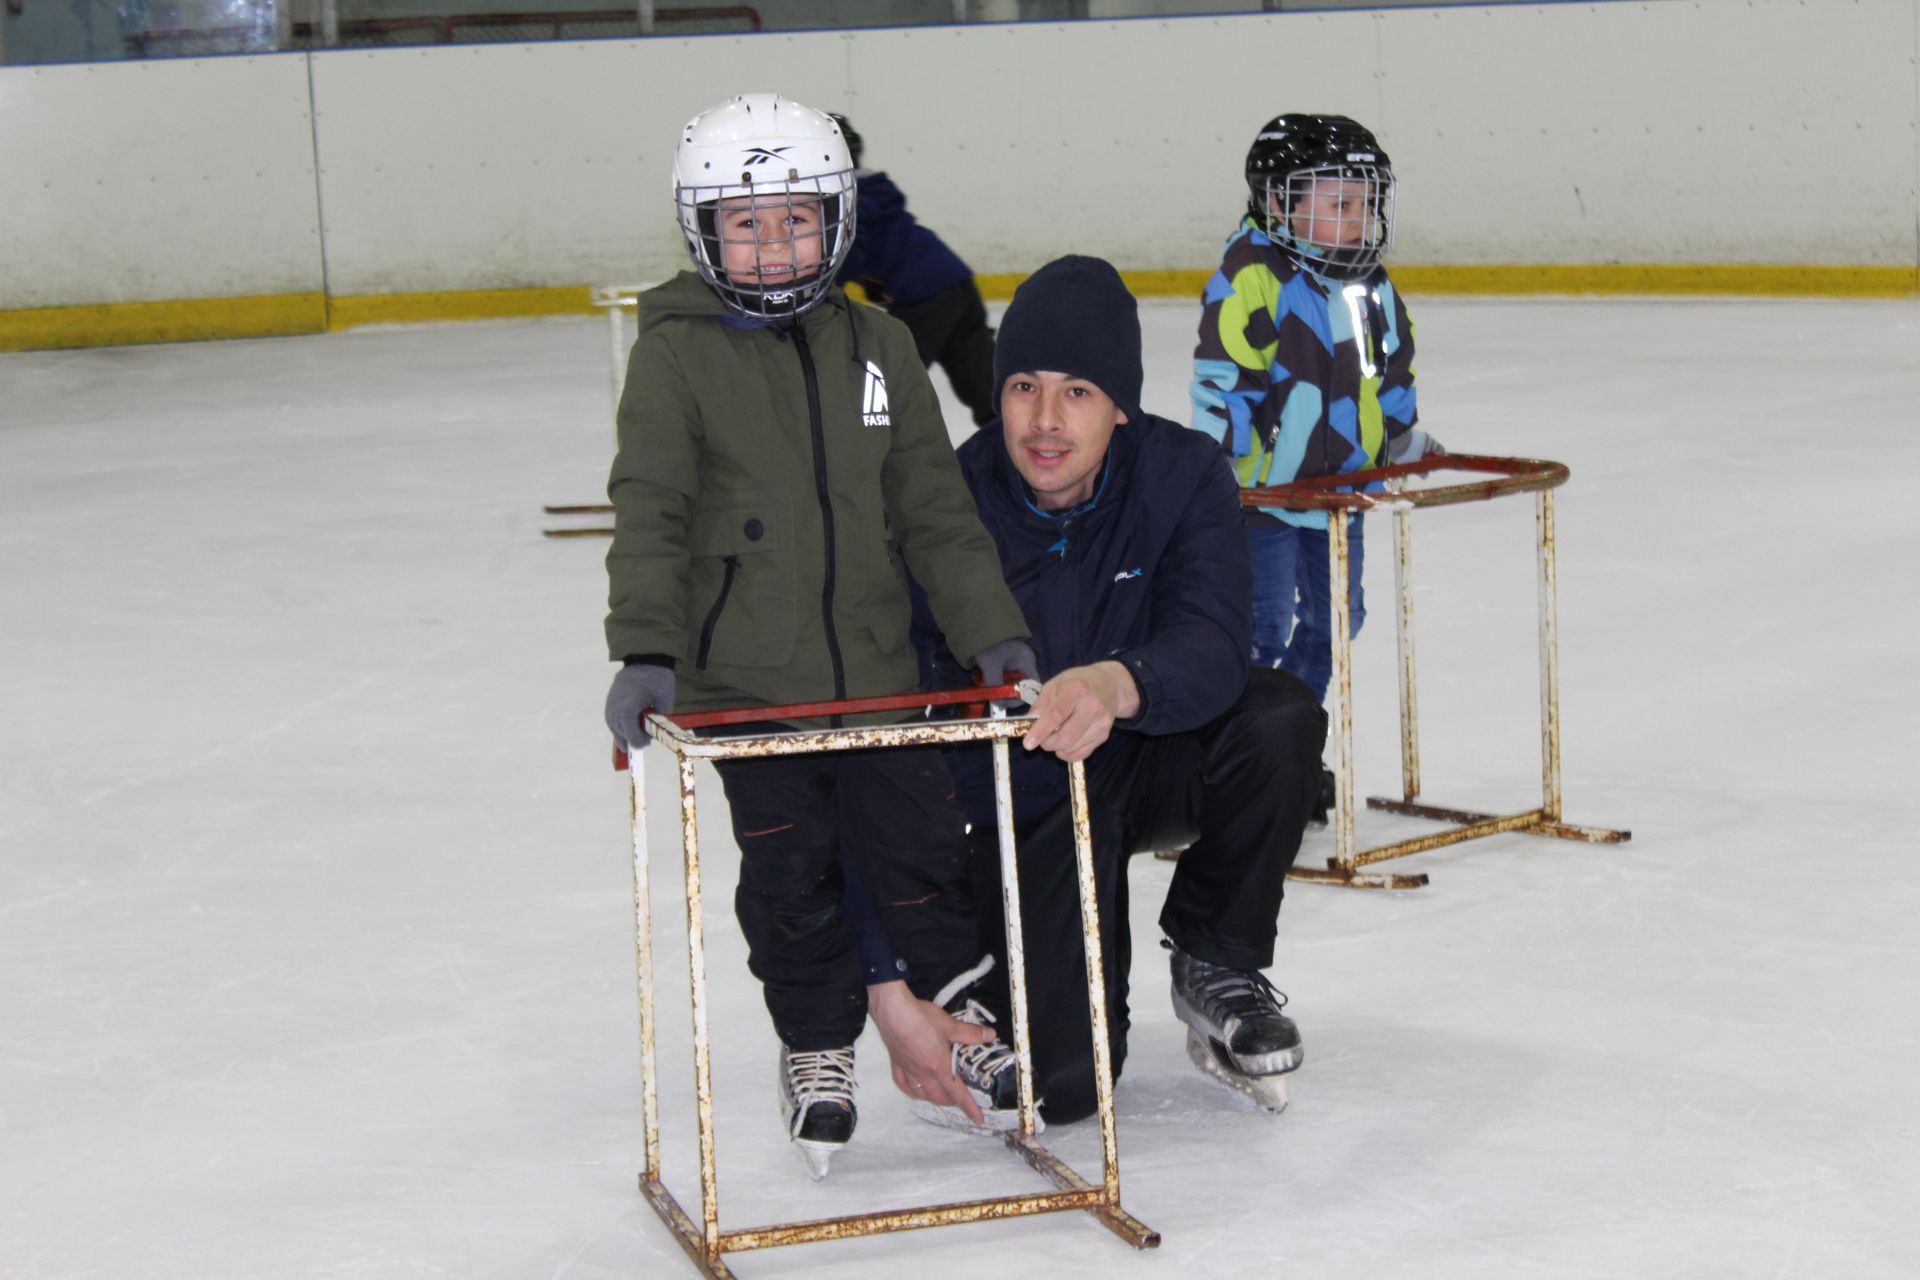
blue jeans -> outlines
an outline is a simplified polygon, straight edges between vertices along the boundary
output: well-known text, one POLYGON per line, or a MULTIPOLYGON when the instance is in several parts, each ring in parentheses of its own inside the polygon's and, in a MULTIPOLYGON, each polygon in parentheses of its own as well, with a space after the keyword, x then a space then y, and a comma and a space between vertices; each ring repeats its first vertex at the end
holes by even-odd
MULTIPOLYGON (((1328 560, 1328 534, 1323 530, 1300 528, 1286 523, 1249 526, 1253 571, 1253 664, 1287 671, 1302 680, 1323 704, 1331 675, 1331 587, 1328 560)), ((1351 634, 1357 637, 1364 621, 1362 520, 1349 517, 1349 577, 1351 634)))

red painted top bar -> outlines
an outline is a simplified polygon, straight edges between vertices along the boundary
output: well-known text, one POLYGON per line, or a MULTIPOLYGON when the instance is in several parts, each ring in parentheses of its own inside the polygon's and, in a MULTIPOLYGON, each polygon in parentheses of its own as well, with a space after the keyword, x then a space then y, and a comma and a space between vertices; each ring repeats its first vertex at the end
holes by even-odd
POLYGON ((992 701, 1019 701, 1021 696, 1015 686, 1010 683, 996 686, 932 692, 919 692, 772 706, 759 706, 691 713, 667 717, 678 727, 689 729, 749 723, 757 723, 952 705, 983 705, 992 701))
MULTIPOLYGON (((759 723, 951 705, 983 705, 995 701, 1023 701, 1016 682, 998 685, 932 692, 919 692, 794 704, 748 707, 689 713, 666 717, 675 725, 686 730, 726 725, 759 723)), ((625 771, 629 766, 628 755, 616 739, 613 755, 614 770, 625 771)))
POLYGON ((1467 454, 1434 454, 1416 461, 1332 476, 1317 477, 1285 485, 1242 489, 1239 496, 1243 506, 1307 510, 1361 510, 1389 503, 1425 507, 1491 499, 1505 494, 1550 489, 1565 483, 1571 473, 1564 464, 1546 460, 1467 454), (1393 493, 1368 493, 1354 490, 1373 482, 1425 475, 1444 469, 1489 474, 1498 478, 1424 489, 1407 488, 1393 493))

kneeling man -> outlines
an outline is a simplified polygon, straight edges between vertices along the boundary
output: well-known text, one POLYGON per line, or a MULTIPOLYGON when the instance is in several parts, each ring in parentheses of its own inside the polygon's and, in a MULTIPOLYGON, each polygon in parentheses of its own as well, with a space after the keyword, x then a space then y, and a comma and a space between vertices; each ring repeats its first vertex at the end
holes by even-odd
MULTIPOLYGON (((1127 869, 1133 853, 1184 846, 1159 921, 1171 954, 1172 1001, 1197 1067, 1275 1112, 1285 1105, 1284 1076, 1304 1060, 1300 1036, 1268 978, 1284 884, 1315 801, 1327 718, 1308 688, 1288 673, 1250 667, 1251 568, 1235 478, 1216 440, 1141 410, 1141 335, 1136 304, 1111 264, 1076 255, 1049 264, 1020 286, 1000 326, 995 362, 1001 416, 959 447, 960 465, 1031 632, 1038 675, 1047 675, 1014 766, 1015 814, 1036 1090, 1045 1118, 1058 1124, 1092 1114, 1096 1100, 1066 761, 1086 761, 1114 1073, 1125 1062, 1131 958, 1127 869)), ((978 1035, 924 1000, 876 998, 870 1002, 904 1089, 929 1069, 914 1053, 955 1040, 952 1065, 996 1127, 1012 1127, 1017 1106, 1012 1055, 965 1043, 978 1035)), ((974 747, 952 752, 949 764, 972 829, 976 891, 987 946, 1005 950, 990 755, 974 747)), ((923 614, 915 629, 928 688, 964 687, 970 676, 923 614)), ((1009 1002, 1003 963, 971 994, 1004 1025, 1009 1002)), ((921 1114, 978 1128, 948 1105, 921 1114)))

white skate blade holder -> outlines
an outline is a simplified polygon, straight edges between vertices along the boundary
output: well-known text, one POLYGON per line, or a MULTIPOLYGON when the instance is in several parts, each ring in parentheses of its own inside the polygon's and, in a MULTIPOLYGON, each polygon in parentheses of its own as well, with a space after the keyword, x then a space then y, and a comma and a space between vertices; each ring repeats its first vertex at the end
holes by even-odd
POLYGON ((1233 1067, 1224 1049, 1194 1027, 1188 1027, 1186 1042, 1188 1056, 1191 1062, 1211 1079, 1246 1098, 1265 1111, 1275 1114, 1283 1113, 1289 1102, 1287 1075, 1283 1073, 1260 1076, 1249 1075, 1233 1067))
POLYGON ((823 1181, 830 1171, 830 1163, 834 1154, 843 1149, 844 1144, 822 1143, 793 1138, 793 1144, 803 1161, 810 1179, 816 1182, 823 1181))
MULTIPOLYGON (((643 716, 656 751, 670 753, 679 784, 680 843, 684 872, 700 1195, 690 1214, 662 1180, 645 787, 639 752, 616 751, 616 767, 627 771, 631 798, 636 980, 639 993, 644 1157, 639 1179, 641 1192, 697 1270, 709 1280, 731 1280, 724 1254, 755 1249, 1076 1210, 1139 1250, 1158 1247, 1161 1236, 1124 1210, 1121 1198, 1100 934, 1083 764, 1075 761, 1068 770, 1070 807, 1075 821, 1075 849, 1101 1155, 1100 1173, 1085 1178, 1040 1143, 1027 1034, 1023 954, 1018 935, 1018 881, 1013 845, 1009 742, 1022 736, 1032 721, 993 706, 987 718, 916 720, 813 730, 767 729, 768 724, 943 706, 992 704, 977 689, 911 693, 783 706, 643 716), (1013 1003, 1010 1030, 1018 1061, 1020 1103, 1012 1128, 987 1128, 1053 1188, 954 1203, 930 1204, 722 1230, 720 1222, 695 776, 697 761, 966 742, 992 747, 1004 893, 1009 906, 1007 962, 1013 1003), (744 726, 730 735, 700 733, 723 726, 744 726)), ((792 1140, 813 1179, 824 1177, 840 1144, 792 1140)), ((1037 698, 1038 687, 1024 682, 1019 695, 1037 698)))
MULTIPOLYGON (((983 1113, 984 1123, 976 1124, 957 1106, 938 1104, 921 1097, 907 1099, 908 1110, 917 1118, 932 1125, 989 1137, 1018 1132, 1020 1120, 1018 1110, 995 1110, 990 1105, 990 1099, 980 1090, 969 1087, 969 1092, 983 1113)), ((1035 1133, 1044 1132, 1046 1123, 1035 1115, 1035 1133)))

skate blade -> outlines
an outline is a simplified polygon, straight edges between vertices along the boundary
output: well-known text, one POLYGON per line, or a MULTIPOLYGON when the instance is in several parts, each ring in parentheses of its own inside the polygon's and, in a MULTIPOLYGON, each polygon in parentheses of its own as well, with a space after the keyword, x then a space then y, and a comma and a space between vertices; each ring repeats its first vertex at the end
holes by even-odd
POLYGON ((1233 1068, 1225 1049, 1192 1028, 1188 1028, 1187 1051, 1190 1061, 1211 1079, 1248 1099, 1263 1110, 1275 1114, 1283 1113, 1289 1102, 1286 1075, 1249 1076, 1233 1068))
POLYGON ((833 1155, 844 1149, 845 1144, 823 1143, 793 1138, 793 1143, 807 1169, 810 1179, 817 1182, 825 1179, 830 1171, 830 1163, 833 1155))
MULTIPOLYGON (((976 1102, 981 1108, 985 1124, 976 1124, 958 1106, 935 1104, 923 1098, 909 1098, 908 1105, 910 1112, 923 1121, 937 1126, 989 1137, 1018 1130, 1021 1124, 1017 1109, 996 1110, 987 1105, 987 1099, 978 1091, 970 1090, 976 1102)), ((1045 1131, 1045 1121, 1035 1112, 1035 1134, 1045 1131)))

